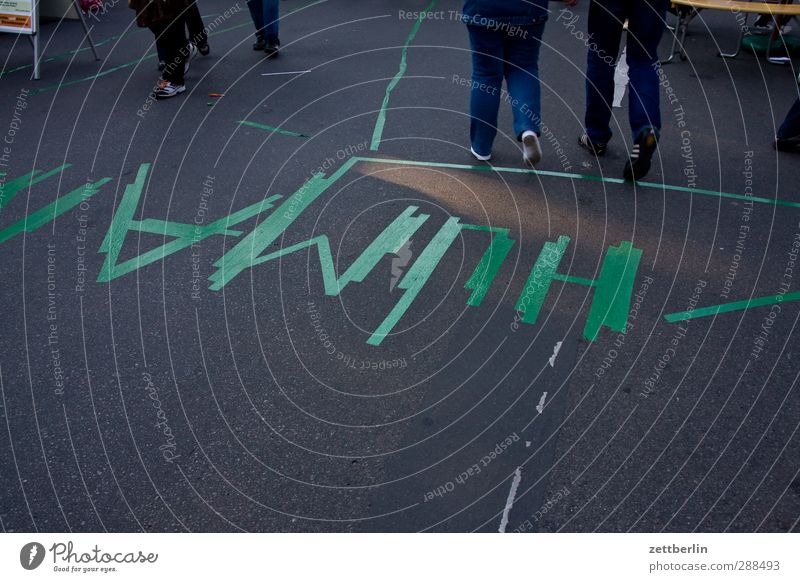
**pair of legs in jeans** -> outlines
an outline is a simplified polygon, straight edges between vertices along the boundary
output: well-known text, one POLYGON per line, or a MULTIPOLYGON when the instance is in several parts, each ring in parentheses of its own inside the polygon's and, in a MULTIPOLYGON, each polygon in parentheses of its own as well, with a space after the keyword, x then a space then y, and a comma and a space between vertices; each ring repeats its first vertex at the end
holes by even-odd
POLYGON ((247 4, 256 30, 255 34, 257 42, 262 48, 276 48, 280 46, 279 35, 279 0, 248 0, 247 4))
POLYGON ((520 140, 523 133, 529 130, 539 134, 541 121, 541 94, 538 65, 541 37, 546 23, 542 22, 522 27, 495 30, 485 27, 469 25, 468 29, 472 51, 472 80, 470 112, 471 116, 470 137, 473 151, 480 156, 490 156, 494 139, 497 133, 498 112, 501 100, 512 105, 515 137, 520 140), (507 94, 502 89, 504 77, 508 88, 507 94), (511 30, 513 34, 508 34, 505 30, 511 30))
POLYGON ((614 76, 624 21, 628 20, 628 34, 626 48, 627 62, 629 69, 629 119, 634 141, 645 131, 653 130, 657 138, 661 128, 659 100, 659 82, 657 48, 665 28, 665 14, 669 0, 592 0, 589 8, 588 31, 591 38, 587 62, 585 131, 594 145, 605 144, 611 139, 612 133, 610 125, 615 84, 614 76))

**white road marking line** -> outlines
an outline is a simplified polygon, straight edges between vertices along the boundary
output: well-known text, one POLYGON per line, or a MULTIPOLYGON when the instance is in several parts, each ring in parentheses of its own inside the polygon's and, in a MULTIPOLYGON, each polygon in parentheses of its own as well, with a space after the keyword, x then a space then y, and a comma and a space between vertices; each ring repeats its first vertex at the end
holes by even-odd
POLYGON ((536 407, 537 412, 542 415, 545 404, 546 398, 548 393, 545 391, 542 395, 540 399, 539 403, 536 407))
POLYGON ((555 344, 552 356, 549 359, 549 365, 553 368, 558 354, 561 348, 563 341, 559 341, 555 344))
POLYGON ((508 524, 510 511, 515 501, 517 489, 518 489, 522 476, 521 471, 521 467, 517 467, 515 471, 511 486, 504 510, 499 528, 499 533, 504 533, 508 524))
POLYGON ((279 75, 302 74, 309 73, 312 71, 310 70, 305 70, 303 71, 293 71, 277 72, 263 73, 260 75, 265 76, 279 75))
POLYGON ((626 47, 624 47, 615 69, 614 77, 615 87, 613 101, 613 107, 618 108, 622 106, 622 101, 624 97, 626 88, 629 82, 629 78, 628 73, 629 69, 626 58, 626 47))

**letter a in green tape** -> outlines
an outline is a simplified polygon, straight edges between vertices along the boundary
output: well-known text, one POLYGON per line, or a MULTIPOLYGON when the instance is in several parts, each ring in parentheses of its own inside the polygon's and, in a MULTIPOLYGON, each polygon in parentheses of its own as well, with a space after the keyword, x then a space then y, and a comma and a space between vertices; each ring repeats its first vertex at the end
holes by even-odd
POLYGON ((598 280, 593 280, 563 275, 557 272, 559 266, 570 240, 569 236, 560 236, 556 242, 547 241, 534 265, 516 306, 517 311, 523 313, 522 322, 532 324, 536 323, 547 294, 554 279, 596 288, 594 297, 584 330, 584 337, 590 341, 595 341, 601 327, 605 326, 617 332, 625 332, 630 302, 632 296, 635 278, 642 253, 640 249, 633 247, 631 242, 623 240, 618 247, 608 247, 598 280))
POLYGON ((280 199, 279 195, 272 196, 244 208, 230 215, 205 225, 188 224, 154 219, 133 220, 151 164, 141 164, 134 183, 128 184, 102 244, 97 251, 107 255, 97 279, 98 282, 107 282, 164 258, 214 235, 237 237, 243 233, 230 228, 272 207, 274 201, 280 199), (128 232, 143 232, 175 237, 174 239, 160 246, 121 263, 117 262, 128 232))

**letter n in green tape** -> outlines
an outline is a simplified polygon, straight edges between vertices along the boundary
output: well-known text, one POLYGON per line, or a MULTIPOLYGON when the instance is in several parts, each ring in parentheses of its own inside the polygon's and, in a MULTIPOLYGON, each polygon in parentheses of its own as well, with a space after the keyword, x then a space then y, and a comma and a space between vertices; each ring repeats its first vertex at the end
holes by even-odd
POLYGON ((625 332, 635 278, 642 253, 628 241, 622 241, 619 246, 608 248, 598 279, 594 280, 564 275, 557 271, 570 240, 569 236, 560 236, 558 240, 546 242, 532 269, 524 288, 517 302, 516 309, 523 314, 522 322, 532 324, 536 323, 546 297, 554 280, 578 284, 595 288, 595 293, 584 330, 584 337, 590 341, 595 341, 603 325, 617 332, 625 332))

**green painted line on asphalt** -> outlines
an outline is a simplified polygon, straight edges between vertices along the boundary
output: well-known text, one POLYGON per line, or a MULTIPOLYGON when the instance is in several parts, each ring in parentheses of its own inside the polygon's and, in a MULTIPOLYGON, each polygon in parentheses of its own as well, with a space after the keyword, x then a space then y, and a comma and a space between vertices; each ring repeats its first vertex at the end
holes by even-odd
POLYGON ((722 313, 726 313, 745 310, 756 307, 770 306, 777 303, 795 301, 800 300, 800 291, 790 293, 773 295, 727 303, 709 307, 699 308, 688 311, 677 312, 665 315, 664 319, 668 322, 672 323, 699 318, 713 316, 722 313))
POLYGON ((387 110, 391 94, 407 71, 407 60, 408 48, 418 32, 427 13, 434 8, 439 0, 432 0, 426 9, 420 14, 412 28, 403 46, 401 53, 401 58, 398 71, 387 86, 382 104, 380 108, 374 129, 371 144, 370 151, 377 151, 381 141, 386 119, 387 110))
MULTIPOLYGON (((7 204, 11 202, 20 191, 36 184, 62 171, 70 166, 70 164, 64 164, 40 175, 41 170, 35 170, 29 173, 11 180, 4 184, 0 183, 0 210, 7 204)), ((0 173, 5 179, 6 173, 0 173)))
POLYGON ((0 232, 0 245, 14 236, 22 232, 30 233, 53 220, 96 194, 102 186, 111 181, 111 178, 106 177, 92 183, 88 183, 59 198, 37 211, 27 215, 23 218, 0 232))
MULTIPOLYGON (((357 160, 366 162, 409 166, 452 169, 472 171, 513 173, 546 176, 614 184, 633 184, 622 179, 618 179, 593 175, 510 167, 499 167, 484 165, 473 165, 438 162, 430 162, 406 160, 397 160, 382 158, 358 157, 357 160)), ((694 188, 649 182, 636 182, 636 185, 660 190, 675 191, 714 197, 748 201, 766 204, 796 208, 800 208, 800 202, 728 193, 698 188, 694 188)))
POLYGON ((458 217, 451 217, 440 229, 434 237, 428 244, 403 278, 398 284, 397 288, 406 290, 402 297, 372 335, 367 339, 367 344, 376 346, 380 344, 403 316, 414 301, 438 265, 444 255, 461 232, 461 228, 458 217))
POLYGON ((250 121, 237 121, 238 124, 267 131, 271 133, 276 133, 292 137, 308 138, 310 136, 300 133, 284 129, 279 127, 275 127, 250 121))
POLYGON ((513 245, 515 241, 508 236, 510 230, 506 228, 487 227, 479 225, 465 224, 461 226, 462 230, 473 230, 490 232, 494 234, 489 246, 464 287, 473 291, 467 301, 467 305, 474 307, 480 306, 513 245))
POLYGON ((550 241, 545 242, 543 248, 532 267, 528 278, 518 299, 515 309, 522 314, 522 323, 535 324, 537 320, 554 277, 568 245, 571 240, 569 236, 561 235, 556 242, 550 241))
POLYGON ((211 236, 217 235, 237 237, 243 232, 229 228, 249 219, 272 207, 274 202, 282 197, 274 195, 246 207, 232 214, 205 225, 187 224, 156 219, 134 220, 135 215, 151 164, 142 164, 133 183, 127 185, 121 201, 113 217, 108 231, 98 251, 107 255, 103 265, 97 278, 97 282, 107 282, 136 270, 196 244, 211 236), (175 237, 175 239, 121 263, 117 262, 122 247, 129 232, 143 232, 175 237))
POLYGON ((575 276, 563 275, 559 273, 555 273, 552 279, 559 280, 565 282, 577 284, 592 287, 597 285, 597 281, 590 279, 575 276))
POLYGON ((606 326, 615 331, 624 333, 627 329, 628 314, 636 276, 642 254, 642 250, 635 248, 630 241, 622 241, 618 247, 609 247, 606 254, 600 273, 595 286, 595 293, 584 330, 584 338, 590 341, 595 341, 602 326, 606 326))

